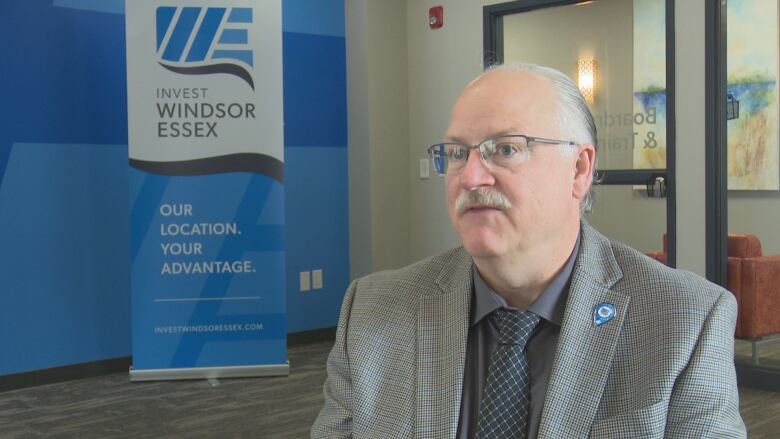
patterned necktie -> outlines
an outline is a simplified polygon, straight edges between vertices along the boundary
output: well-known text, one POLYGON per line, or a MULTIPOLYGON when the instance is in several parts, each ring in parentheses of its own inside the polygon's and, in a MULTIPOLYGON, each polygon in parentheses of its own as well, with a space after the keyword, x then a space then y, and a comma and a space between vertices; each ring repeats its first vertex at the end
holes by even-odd
POLYGON ((529 369, 525 349, 528 340, 540 320, 539 316, 529 311, 514 311, 501 308, 495 311, 493 317, 499 329, 499 335, 496 348, 492 356, 480 407, 476 438, 480 439, 513 438, 527 438, 530 393, 529 388, 529 369))

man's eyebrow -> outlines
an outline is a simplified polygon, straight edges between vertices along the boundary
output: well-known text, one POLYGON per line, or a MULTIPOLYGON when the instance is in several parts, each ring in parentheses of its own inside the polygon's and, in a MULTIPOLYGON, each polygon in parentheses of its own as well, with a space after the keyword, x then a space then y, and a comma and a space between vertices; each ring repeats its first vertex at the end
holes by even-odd
POLYGON ((510 129, 508 130, 504 130, 493 133, 490 137, 491 138, 514 135, 520 134, 522 132, 519 130, 514 129, 510 129))
MULTIPOLYGON (((511 130, 502 130, 494 132, 487 137, 479 141, 482 141, 499 137, 518 134, 518 130, 509 129, 511 130)), ((447 135, 444 139, 444 143, 451 142, 456 143, 460 143, 470 145, 468 141, 458 136, 451 136, 447 135)))
POLYGON ((444 143, 454 143, 469 144, 465 139, 458 136, 445 136, 443 142, 444 143))

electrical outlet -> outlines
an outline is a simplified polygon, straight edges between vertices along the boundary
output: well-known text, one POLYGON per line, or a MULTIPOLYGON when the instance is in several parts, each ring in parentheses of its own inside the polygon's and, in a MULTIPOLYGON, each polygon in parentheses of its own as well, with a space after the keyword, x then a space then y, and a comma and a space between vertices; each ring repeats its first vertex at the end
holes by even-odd
POLYGON ((322 289, 323 287, 323 271, 322 269, 312 270, 312 289, 322 289))
POLYGON ((310 291, 311 289, 311 281, 310 272, 308 271, 303 271, 301 272, 300 273, 300 290, 301 292, 310 291))

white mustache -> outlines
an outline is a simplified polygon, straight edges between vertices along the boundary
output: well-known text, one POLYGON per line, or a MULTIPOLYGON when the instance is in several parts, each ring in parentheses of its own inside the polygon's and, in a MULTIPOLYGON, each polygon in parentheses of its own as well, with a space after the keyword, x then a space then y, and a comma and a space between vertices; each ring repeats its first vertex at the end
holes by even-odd
POLYGON ((474 206, 494 208, 498 208, 503 210, 511 208, 511 204, 505 195, 496 189, 486 188, 482 187, 472 191, 461 191, 455 202, 455 208, 458 214, 474 206))

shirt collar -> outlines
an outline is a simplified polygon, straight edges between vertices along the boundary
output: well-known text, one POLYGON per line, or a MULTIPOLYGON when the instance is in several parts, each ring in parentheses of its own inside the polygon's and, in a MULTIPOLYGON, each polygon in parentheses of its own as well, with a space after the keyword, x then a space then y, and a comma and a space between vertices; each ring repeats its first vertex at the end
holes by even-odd
MULTIPOLYGON (((579 252, 581 235, 578 235, 575 245, 564 267, 537 299, 528 309, 551 323, 561 326, 568 291, 576 259, 579 252)), ((503 307, 509 308, 505 300, 488 286, 477 269, 473 264, 474 288, 472 298, 472 312, 470 324, 475 326, 485 317, 497 309, 503 307)))

